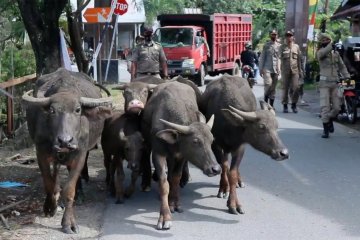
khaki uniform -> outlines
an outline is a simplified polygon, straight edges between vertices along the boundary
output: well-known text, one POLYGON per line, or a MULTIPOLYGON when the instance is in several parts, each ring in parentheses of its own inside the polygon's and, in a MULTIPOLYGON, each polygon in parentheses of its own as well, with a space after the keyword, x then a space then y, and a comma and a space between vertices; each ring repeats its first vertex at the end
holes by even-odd
POLYGON ((145 43, 137 46, 134 52, 133 51, 132 62, 136 62, 136 77, 138 77, 150 75, 160 78, 160 64, 165 63, 167 60, 162 47, 161 45, 153 41, 149 42, 151 43, 145 43))
POLYGON ((281 44, 279 52, 280 52, 281 68, 281 73, 283 81, 283 89, 282 104, 286 105, 289 101, 289 92, 290 90, 291 100, 292 104, 297 104, 299 97, 299 78, 303 78, 303 71, 301 61, 301 57, 302 58, 300 49, 298 45, 293 42, 290 46, 287 44, 281 44))
POLYGON ((280 45, 277 41, 273 42, 274 41, 268 41, 264 46, 260 57, 259 66, 260 73, 264 71, 265 69, 265 74, 263 75, 264 83, 264 98, 266 99, 268 98, 272 100, 275 99, 276 87, 278 80, 280 66, 279 55, 279 49, 280 45))
POLYGON ((317 51, 316 56, 319 62, 320 72, 319 88, 320 92, 320 99, 321 117, 323 123, 329 123, 330 119, 336 117, 340 109, 340 99, 337 94, 338 88, 337 81, 339 80, 338 73, 339 71, 344 78, 349 78, 350 76, 338 52, 332 50, 332 45, 330 42, 325 48, 321 48, 317 51))

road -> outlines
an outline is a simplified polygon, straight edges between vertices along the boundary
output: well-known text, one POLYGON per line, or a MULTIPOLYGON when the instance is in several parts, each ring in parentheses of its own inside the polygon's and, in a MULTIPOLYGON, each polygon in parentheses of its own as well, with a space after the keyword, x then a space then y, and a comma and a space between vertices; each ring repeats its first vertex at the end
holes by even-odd
MULTIPOLYGON (((112 198, 108 198, 104 219, 101 240, 126 239, 132 240, 141 239, 151 240, 160 238, 185 240, 190 239, 226 239, 267 240, 272 239, 281 240, 314 239, 319 240, 360 239, 360 186, 360 160, 359 156, 360 138, 360 133, 335 123, 335 131, 328 140, 320 137, 322 132, 320 120, 312 114, 299 109, 299 114, 277 112, 280 136, 290 152, 290 159, 282 162, 275 162, 265 155, 247 146, 245 155, 241 165, 241 172, 245 182, 245 188, 238 190, 238 195, 245 211, 245 215, 232 215, 227 212, 226 199, 217 198, 218 185, 219 177, 207 178, 198 169, 191 167, 191 180, 187 186, 181 190, 181 195, 184 212, 173 214, 173 227, 167 231, 159 231, 155 229, 160 204, 155 183, 151 192, 145 193, 138 191, 122 205, 115 205, 112 198)), ((260 98, 263 92, 263 87, 260 82, 253 90, 256 96, 260 98)), ((280 105, 276 105, 276 109, 282 109, 280 105)))

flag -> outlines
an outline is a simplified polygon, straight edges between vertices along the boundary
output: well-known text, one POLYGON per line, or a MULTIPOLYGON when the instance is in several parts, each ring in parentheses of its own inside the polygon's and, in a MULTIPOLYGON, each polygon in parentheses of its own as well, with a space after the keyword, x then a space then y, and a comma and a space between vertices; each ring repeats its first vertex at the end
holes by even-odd
POLYGON ((314 30, 316 15, 317 8, 318 4, 318 0, 309 0, 309 25, 308 30, 307 39, 312 41, 313 39, 314 41, 314 30))

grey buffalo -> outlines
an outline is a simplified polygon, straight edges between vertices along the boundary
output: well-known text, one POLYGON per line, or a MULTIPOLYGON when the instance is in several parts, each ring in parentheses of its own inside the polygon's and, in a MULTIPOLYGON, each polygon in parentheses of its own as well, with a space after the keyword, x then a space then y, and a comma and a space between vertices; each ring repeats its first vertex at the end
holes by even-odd
POLYGON ((222 169, 217 163, 211 148, 213 137, 211 133, 213 118, 211 118, 207 124, 203 115, 199 112, 195 93, 193 89, 187 85, 175 81, 159 85, 154 91, 144 110, 142 120, 142 131, 147 145, 151 146, 153 163, 159 179, 160 197, 161 201, 160 214, 157 225, 157 229, 169 229, 172 224, 171 212, 177 211, 182 212, 179 197, 179 185, 185 160, 187 160, 202 170, 205 175, 212 176, 219 174, 222 169))
POLYGON ((125 114, 122 112, 115 112, 111 118, 106 119, 103 132, 102 131, 101 142, 102 148, 104 155, 104 164, 106 168, 106 180, 112 193, 115 185, 116 195, 116 203, 124 203, 124 197, 130 197, 135 189, 135 184, 140 171, 140 166, 144 144, 144 140, 140 131, 140 119, 133 115, 125 114), (132 169, 131 178, 131 183, 124 191, 123 184, 125 177, 123 166, 123 160, 126 159, 128 163, 128 168, 132 169), (115 175, 115 181, 114 178, 114 173, 115 175))
POLYGON ((288 151, 282 142, 277 133, 278 124, 276 119, 274 110, 265 102, 261 102, 261 110, 256 110, 256 99, 249 85, 245 79, 228 75, 224 75, 219 79, 212 82, 208 85, 202 96, 201 108, 208 118, 215 114, 215 121, 212 130, 215 140, 213 146, 213 150, 218 162, 222 164, 222 172, 218 197, 227 197, 230 192, 227 204, 230 213, 236 214, 239 213, 244 213, 236 193, 236 186, 239 180, 241 187, 242 185, 239 170, 239 166, 244 154, 246 144, 249 144, 258 150, 268 155, 275 160, 283 160, 288 158, 288 151), (231 152, 231 164, 227 163, 231 152))
POLYGON ((111 116, 111 98, 102 98, 99 89, 92 83, 90 78, 83 74, 70 72, 64 69, 59 69, 52 73, 45 75, 38 79, 37 84, 36 92, 34 96, 30 96, 31 90, 22 96, 23 102, 26 107, 26 117, 30 135, 35 144, 38 163, 43 179, 46 194, 46 198, 43 206, 43 210, 46 216, 54 216, 57 209, 60 192, 65 203, 65 210, 62 220, 62 228, 65 233, 74 233, 78 232, 78 227, 76 223, 73 206, 76 185, 80 174, 84 164, 87 151, 94 147, 101 134, 104 123, 104 119, 111 116), (65 165, 69 171, 69 178, 61 190, 58 173, 60 165, 65 165))

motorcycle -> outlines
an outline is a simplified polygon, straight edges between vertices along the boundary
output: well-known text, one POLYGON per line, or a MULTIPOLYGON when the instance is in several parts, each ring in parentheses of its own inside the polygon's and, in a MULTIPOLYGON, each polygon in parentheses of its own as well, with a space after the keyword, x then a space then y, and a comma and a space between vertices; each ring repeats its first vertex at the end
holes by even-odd
POLYGON ((342 101, 341 108, 339 114, 340 119, 342 117, 340 116, 345 116, 348 121, 353 124, 355 124, 357 119, 357 114, 358 98, 357 93, 355 88, 356 84, 355 80, 352 80, 349 79, 345 80, 340 80, 338 84, 338 94, 342 101))
POLYGON ((255 74, 254 69, 249 65, 243 65, 242 68, 242 77, 246 79, 248 82, 251 88, 253 88, 253 87, 257 82, 255 78, 254 79, 255 74))

